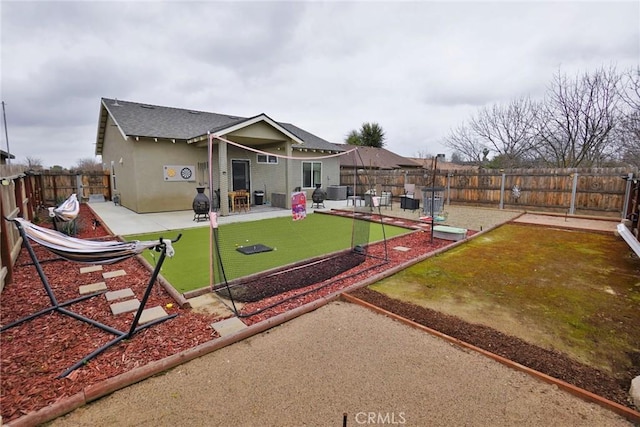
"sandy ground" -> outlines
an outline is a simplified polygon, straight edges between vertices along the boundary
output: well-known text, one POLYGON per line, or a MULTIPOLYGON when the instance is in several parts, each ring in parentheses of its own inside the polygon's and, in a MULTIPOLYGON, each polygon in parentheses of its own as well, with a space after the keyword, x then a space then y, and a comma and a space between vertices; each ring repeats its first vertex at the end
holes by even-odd
POLYGON ((343 302, 334 302, 283 325, 187 363, 164 374, 123 389, 54 421, 51 426, 135 425, 140 426, 341 426, 346 413, 347 425, 468 426, 581 426, 585 425, 622 426, 631 424, 611 412, 470 351, 466 351, 435 337, 358 306, 343 302))

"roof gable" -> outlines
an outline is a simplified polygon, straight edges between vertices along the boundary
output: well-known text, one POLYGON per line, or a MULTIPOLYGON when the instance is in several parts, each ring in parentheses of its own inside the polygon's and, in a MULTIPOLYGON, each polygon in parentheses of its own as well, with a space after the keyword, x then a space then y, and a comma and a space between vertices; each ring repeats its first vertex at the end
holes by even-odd
POLYGON ((221 136, 250 125, 262 121, 269 124, 293 140, 294 147, 299 147, 335 151, 343 151, 340 147, 290 124, 277 122, 265 114, 260 114, 250 118, 192 110, 137 103, 115 99, 102 98, 96 148, 96 153, 101 154, 104 141, 104 135, 107 116, 111 117, 124 137, 144 137, 181 140, 190 142, 206 138, 209 132, 217 134, 221 136))

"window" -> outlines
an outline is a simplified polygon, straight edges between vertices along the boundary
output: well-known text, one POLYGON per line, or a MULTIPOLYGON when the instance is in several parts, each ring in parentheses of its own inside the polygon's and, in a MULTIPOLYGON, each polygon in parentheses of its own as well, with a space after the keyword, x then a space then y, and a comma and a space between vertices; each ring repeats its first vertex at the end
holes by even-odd
POLYGON ((321 184, 322 170, 322 162, 306 162, 302 161, 302 179, 304 188, 314 188, 317 184, 321 184))
POLYGON ((278 159, 277 157, 273 155, 257 154, 257 163, 262 164, 276 164, 278 163, 278 159))

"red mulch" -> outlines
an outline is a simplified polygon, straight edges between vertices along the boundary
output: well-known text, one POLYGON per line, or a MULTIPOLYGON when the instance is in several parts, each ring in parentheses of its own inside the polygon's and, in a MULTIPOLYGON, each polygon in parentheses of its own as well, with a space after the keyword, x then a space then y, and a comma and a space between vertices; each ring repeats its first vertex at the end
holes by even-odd
MULTIPOLYGON (((0 404, 3 421, 7 422, 77 393, 88 386, 217 338, 210 324, 217 319, 214 315, 201 314, 179 308, 162 287, 156 285, 146 307, 173 305, 167 312, 178 313, 177 317, 139 332, 133 338, 115 345, 63 379, 56 379, 65 369, 111 339, 112 335, 85 323, 57 313, 50 313, 1 333, 0 404)), ((451 244, 452 242, 436 239, 431 244, 429 232, 417 232, 389 240, 387 244, 388 262, 383 261, 385 249, 382 244, 373 245, 367 253, 379 258, 370 257, 358 267, 326 282, 287 292, 258 302, 246 304, 240 314, 249 326, 345 288, 416 258, 451 244), (413 250, 405 252, 392 250, 396 246, 406 246, 413 250)), ((0 323, 4 324, 51 305, 34 267, 27 265, 30 259, 24 247, 14 270, 13 282, 6 285, 1 295, 0 323)), ((101 272, 79 275, 80 264, 64 261, 44 262, 43 267, 58 301, 64 301, 78 297, 78 285, 103 281, 101 272)), ((103 266, 103 271, 125 270, 127 275, 106 280, 109 290, 131 288, 138 299, 142 298, 151 272, 135 257, 113 265, 103 266)), ((131 313, 113 316, 104 297, 99 296, 73 305, 71 309, 85 316, 126 332, 132 319, 131 313)), ((597 371, 597 381, 607 385, 589 388, 594 370, 580 368, 567 371, 568 375, 558 377, 628 406, 620 390, 620 386, 597 371)), ((358 291, 357 295, 380 304, 390 310, 431 326, 431 321, 424 320, 425 309, 397 302, 393 304, 378 295, 358 291)), ((82 204, 79 220, 77 237, 88 239, 109 237, 107 231, 98 223, 89 208, 82 204)), ((530 352, 534 347, 501 334, 480 335, 490 349, 515 346, 530 352)), ((548 368, 562 355, 555 354, 533 367, 551 375, 558 372, 548 368)), ((469 327, 461 321, 435 312, 426 317, 444 319, 460 331, 469 327)), ((53 254, 40 247, 35 247, 39 260, 54 258, 53 254)), ((572 367, 581 365, 563 356, 563 362, 572 367)), ((465 339, 479 345, 472 337, 465 339)), ((510 357, 508 353, 496 352, 510 357)))

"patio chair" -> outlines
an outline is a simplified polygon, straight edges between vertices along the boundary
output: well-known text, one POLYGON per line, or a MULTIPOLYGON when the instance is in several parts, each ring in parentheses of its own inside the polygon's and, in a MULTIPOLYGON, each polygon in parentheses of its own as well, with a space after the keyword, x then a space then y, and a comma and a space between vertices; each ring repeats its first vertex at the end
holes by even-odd
POLYGON ((242 210, 249 211, 249 194, 247 190, 243 189, 236 191, 233 199, 234 205, 234 211, 238 211, 242 210))
POLYGON ((155 241, 133 241, 129 242, 113 241, 99 241, 85 240, 68 236, 55 230, 38 226, 22 218, 8 219, 14 223, 21 235, 23 242, 36 269, 50 301, 50 306, 37 312, 14 321, 1 327, 0 331, 4 331, 40 316, 55 311, 91 325, 116 336, 114 339, 90 353, 57 377, 62 378, 114 345, 125 339, 130 339, 136 332, 177 316, 177 314, 168 315, 138 326, 141 316, 166 256, 171 257, 175 254, 171 243, 180 240, 181 234, 173 241, 161 238, 155 241), (152 249, 161 253, 149 280, 143 297, 128 331, 121 331, 71 311, 66 307, 102 294, 106 291, 101 291, 63 302, 58 302, 30 241, 34 241, 62 258, 75 262, 91 264, 113 264, 139 254, 146 249, 152 249))

